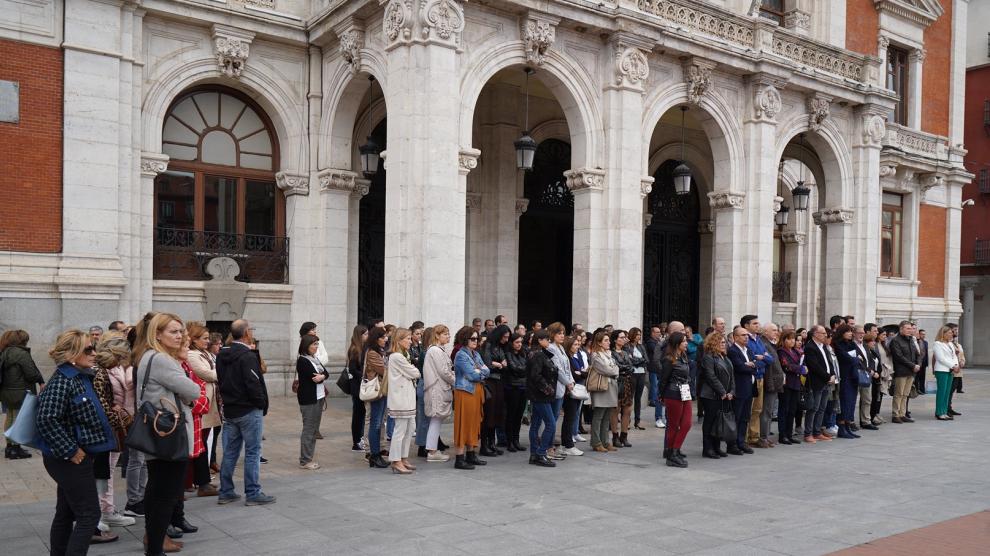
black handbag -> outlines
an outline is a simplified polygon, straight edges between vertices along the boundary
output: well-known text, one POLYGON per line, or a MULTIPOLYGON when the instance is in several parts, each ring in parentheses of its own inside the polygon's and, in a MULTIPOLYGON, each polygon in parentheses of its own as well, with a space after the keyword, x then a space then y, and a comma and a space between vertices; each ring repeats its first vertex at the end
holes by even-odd
POLYGON ((735 444, 737 440, 737 427, 734 413, 730 404, 723 400, 713 429, 712 436, 731 445, 735 444))
POLYGON ((138 406, 138 400, 142 399, 150 376, 151 364, 157 352, 149 358, 140 393, 135 399, 135 416, 134 421, 125 439, 125 445, 161 460, 170 461, 184 461, 189 459, 189 445, 184 416, 180 408, 181 403, 177 394, 173 394, 175 403, 165 398, 160 399, 161 409, 149 401, 144 401, 138 406), (170 409, 165 408, 166 404, 171 405, 170 409))
POLYGON ((336 382, 337 387, 346 395, 352 395, 351 382, 352 377, 348 369, 345 367, 340 374, 336 382))

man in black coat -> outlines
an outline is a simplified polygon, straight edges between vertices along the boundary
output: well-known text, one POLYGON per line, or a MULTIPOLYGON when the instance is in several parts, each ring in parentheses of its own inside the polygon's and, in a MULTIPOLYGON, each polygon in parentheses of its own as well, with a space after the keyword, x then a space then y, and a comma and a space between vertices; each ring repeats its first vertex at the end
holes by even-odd
POLYGON ((263 418, 269 407, 268 395, 261 367, 260 357, 254 346, 253 330, 247 320, 239 319, 231 324, 232 345, 222 348, 217 357, 217 372, 221 398, 224 402, 223 457, 220 474, 221 486, 218 503, 226 504, 241 498, 234 490, 233 475, 243 444, 245 456, 244 465, 244 474, 246 505, 262 505, 274 503, 276 498, 262 493, 260 483, 261 445, 263 430, 263 418))
POLYGON ((811 337, 804 349, 804 363, 808 370, 807 380, 808 392, 806 413, 804 423, 804 429, 805 442, 812 443, 819 441, 831 441, 831 436, 823 433, 821 429, 827 403, 831 396, 831 389, 837 381, 837 374, 826 347, 827 331, 822 325, 814 325, 809 332, 811 337))
POLYGON ((912 338, 913 326, 910 321, 904 320, 899 324, 899 333, 891 339, 888 345, 893 365, 894 385, 893 413, 892 418, 892 423, 910 423, 915 421, 906 415, 907 409, 907 402, 915 376, 921 369, 919 351, 912 338))
POLYGON ((736 446, 728 446, 727 452, 735 455, 752 454, 753 450, 746 444, 745 439, 752 407, 752 399, 754 394, 756 365, 755 360, 747 345, 749 336, 749 332, 741 326, 737 326, 733 329, 731 337, 732 343, 726 351, 733 367, 735 386, 734 398, 732 402, 737 425, 737 437, 736 446))

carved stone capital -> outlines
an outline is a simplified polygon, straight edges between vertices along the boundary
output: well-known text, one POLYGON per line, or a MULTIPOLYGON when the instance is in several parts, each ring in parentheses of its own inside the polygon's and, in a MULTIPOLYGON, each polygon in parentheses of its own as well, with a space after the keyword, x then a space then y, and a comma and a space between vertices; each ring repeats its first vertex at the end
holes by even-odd
POLYGON ((350 66, 352 73, 357 73, 360 71, 361 57, 361 52, 365 45, 365 29, 363 24, 349 18, 346 22, 334 29, 339 39, 339 51, 344 61, 350 66))
POLYGON ((344 192, 354 192, 356 187, 357 173, 349 170, 337 169, 331 169, 321 170, 317 175, 321 192, 343 191, 344 192))
POLYGON ((159 174, 166 171, 170 157, 165 154, 142 152, 140 162, 140 169, 142 177, 154 178, 159 174))
POLYGON ((249 55, 250 45, 255 35, 254 33, 215 23, 212 28, 213 45, 219 71, 228 78, 239 78, 243 71, 244 65, 249 55))
POLYGON ((466 24, 461 0, 387 0, 383 18, 383 31, 390 48, 399 44, 423 43, 444 45, 456 48, 459 44, 461 34, 466 24))
POLYGON ((690 102, 696 105, 700 103, 703 97, 712 87, 712 72, 717 66, 715 62, 696 57, 688 57, 683 60, 683 73, 685 82, 688 87, 688 97, 690 102))
POLYGON ((359 199, 369 193, 372 180, 360 177, 355 179, 354 184, 354 189, 350 196, 353 198, 357 198, 359 199))
POLYGON ((525 49, 527 62, 533 65, 542 65, 550 49, 554 44, 556 36, 556 28, 561 18, 530 10, 520 22, 520 35, 525 49))
POLYGON ((862 132, 862 141, 864 145, 876 147, 882 147, 882 142, 886 135, 886 120, 882 115, 873 113, 864 113, 861 118, 862 132))
POLYGON ((482 197, 480 193, 475 193, 467 192, 466 195, 466 207, 469 212, 479 212, 481 209, 482 201, 482 197))
POLYGON ((754 120, 765 122, 774 123, 776 115, 782 110, 782 98, 778 88, 783 85, 777 80, 767 77, 759 76, 754 78, 752 82, 753 92, 753 100, 754 120))
POLYGON ((821 93, 815 93, 807 97, 806 104, 809 120, 809 129, 816 132, 820 130, 830 115, 830 105, 833 99, 832 97, 821 93))
POLYGON ((592 190, 596 190, 600 191, 604 189, 605 171, 600 169, 583 168, 566 170, 563 174, 566 179, 566 185, 571 192, 576 193, 580 191, 592 190))
POLYGON ((649 75, 649 63, 645 52, 638 46, 627 41, 623 36, 612 41, 615 85, 621 87, 630 87, 637 90, 641 90, 649 75))
POLYGON ((881 162, 879 170, 879 177, 882 178, 891 177, 895 176, 897 171, 898 165, 896 162, 881 162))
POLYGON ((793 244, 802 245, 806 244, 807 240, 807 234, 803 232, 788 231, 781 234, 782 241, 786 244, 793 244))
POLYGON ((459 173, 466 176, 469 172, 477 167, 478 162, 481 152, 480 150, 472 148, 466 148, 459 151, 459 173))
POLYGON ((943 185, 944 181, 944 176, 935 172, 931 173, 926 173, 918 174, 917 178, 921 194, 921 201, 925 200, 929 191, 933 188, 943 185))
POLYGON ((798 9, 794 9, 784 13, 784 28, 791 29, 800 34, 807 35, 810 29, 811 23, 811 13, 798 9))
POLYGON ((527 211, 529 203, 529 199, 525 198, 517 198, 515 202, 515 212, 517 217, 521 215, 527 211))
POLYGON ((716 210, 741 210, 744 206, 746 193, 738 191, 719 191, 707 193, 711 209, 716 210))
POLYGON ((888 37, 884 35, 880 35, 878 38, 878 51, 886 50, 889 46, 890 41, 888 37))
POLYGON ((824 208, 812 214, 814 223, 819 226, 826 226, 832 224, 838 224, 847 225, 852 223, 854 215, 854 210, 843 208, 824 208))
POLYGON ((276 175, 276 183, 279 189, 281 189, 286 197, 297 195, 307 196, 309 193, 309 179, 308 175, 296 174, 285 172, 278 172, 276 175))
POLYGON ((640 191, 641 197, 644 198, 648 196, 652 192, 652 188, 655 178, 650 176, 645 177, 641 178, 640 191))
POLYGON ((924 63, 925 59, 927 55, 927 51, 922 48, 911 50, 909 55, 909 59, 911 62, 924 63))
POLYGON ((703 220, 699 220, 698 225, 698 233, 703 235, 708 234, 714 233, 715 229, 715 221, 711 219, 707 219, 703 220))

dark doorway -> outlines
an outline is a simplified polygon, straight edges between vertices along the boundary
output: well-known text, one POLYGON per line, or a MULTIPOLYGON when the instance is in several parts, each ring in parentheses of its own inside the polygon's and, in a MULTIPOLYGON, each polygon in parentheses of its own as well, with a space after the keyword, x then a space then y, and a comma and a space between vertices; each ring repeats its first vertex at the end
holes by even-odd
POLYGON ((571 167, 571 145, 560 140, 548 139, 540 143, 535 155, 533 169, 525 175, 524 195, 529 201, 528 210, 519 218, 519 248, 518 313, 520 322, 529 323, 536 319, 546 323, 560 321, 568 325, 571 321, 574 207, 573 196, 567 187, 563 173, 571 167))
POLYGON ((673 184, 673 171, 679 162, 668 160, 662 164, 654 176, 655 181, 648 199, 648 210, 652 215, 651 223, 645 233, 644 274, 644 325, 648 327, 663 322, 679 320, 698 329, 698 322, 700 251, 698 227, 699 214, 698 187, 692 179, 692 192, 687 195, 676 195, 673 184))
MULTIPOLYGON (((357 311, 358 323, 367 324, 374 318, 384 318, 384 261, 385 239, 385 172, 383 163, 380 159, 377 171, 372 178, 368 193, 360 200, 358 243, 358 298, 357 311)), ((386 148, 386 121, 384 120, 373 130, 372 137, 383 150, 386 148)))

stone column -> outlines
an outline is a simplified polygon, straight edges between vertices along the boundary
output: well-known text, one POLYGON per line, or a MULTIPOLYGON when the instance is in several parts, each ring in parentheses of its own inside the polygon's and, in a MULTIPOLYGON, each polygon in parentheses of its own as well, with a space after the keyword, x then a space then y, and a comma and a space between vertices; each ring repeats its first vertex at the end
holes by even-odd
POLYGON ((853 147, 853 182, 858 185, 853 189, 852 208, 859 217, 851 234, 856 253, 852 261, 853 265, 846 269, 845 279, 856 285, 848 291, 847 310, 862 322, 875 322, 877 289, 877 280, 880 274, 880 245, 876 239, 880 224, 882 194, 880 186, 880 161, 881 143, 886 134, 885 117, 886 110, 881 106, 869 103, 858 110, 860 131, 859 144, 853 147))
POLYGON ((716 191, 708 194, 709 201, 714 223, 712 291, 712 318, 719 317, 725 318, 728 323, 741 316, 752 311, 747 300, 751 289, 756 283, 754 267, 748 259, 746 253, 746 238, 747 228, 744 209, 747 194, 739 191, 716 191))
POLYGON ((358 232, 358 211, 353 208, 353 199, 367 193, 367 184, 358 182, 358 174, 349 170, 337 169, 324 169, 317 173, 320 193, 317 224, 319 239, 311 246, 316 250, 307 257, 308 271, 316 293, 316 298, 310 300, 318 313, 309 318, 319 323, 321 328, 334 336, 326 342, 328 346, 342 346, 347 344, 352 326, 356 320, 356 307, 352 310, 357 291, 349 287, 349 265, 341 264, 356 254, 356 241, 352 242, 352 236, 356 239, 358 232))
POLYGON ((608 248, 606 239, 608 235, 608 224, 604 201, 604 192, 605 172, 599 169, 579 168, 564 172, 567 186, 574 196, 574 222, 572 318, 573 322, 592 323, 604 323, 606 319, 605 297, 602 293, 607 273, 608 248))
POLYGON ((922 99, 923 91, 923 69, 926 52, 923 48, 910 51, 909 58, 910 67, 909 72, 909 92, 907 96, 907 127, 917 130, 921 128, 922 99))
POLYGON ((952 319, 959 312, 960 308, 957 304, 960 280, 961 246, 962 242, 961 233, 962 211, 962 190, 965 185, 970 182, 972 175, 957 167, 949 172, 944 180, 946 212, 946 241, 947 251, 945 259, 945 293, 947 318, 952 319))
POLYGON ((855 291, 863 288, 864 284, 854 282, 847 275, 848 270, 863 263, 854 262, 855 254, 847 247, 853 244, 852 235, 853 230, 854 210, 841 208, 824 208, 813 214, 815 224, 821 227, 825 253, 822 253, 823 277, 822 289, 824 293, 822 318, 826 319, 835 314, 853 314, 858 318, 863 318, 853 312, 849 301, 855 297, 855 291))
POLYGON ((962 318, 960 324, 960 333, 963 349, 968 359, 973 360, 975 354, 973 350, 973 335, 975 327, 975 307, 974 290, 977 283, 970 281, 961 283, 962 318))
POLYGON ((466 233, 467 237, 465 257, 467 262, 467 268, 464 317, 466 323, 476 316, 484 319, 491 311, 485 299, 487 291, 485 280, 491 278, 492 268, 490 258, 485 255, 484 240, 486 239, 484 231, 483 197, 481 193, 469 192, 466 195, 466 233))
MULTIPOLYGON (((644 209, 642 179, 644 170, 642 166, 644 145, 641 134, 643 114, 643 86, 649 74, 649 68, 646 56, 653 44, 630 34, 621 32, 611 35, 609 44, 612 54, 614 79, 604 87, 606 152, 605 167, 607 186, 604 191, 607 210, 607 269, 604 283, 592 294, 605 297, 605 322, 614 322, 618 326, 642 325, 643 300, 642 296, 644 241, 642 225, 644 209)), ((588 320, 578 322, 602 322, 588 320)))
MULTIPOLYGON (((322 307, 323 297, 319 289, 322 274, 317 254, 325 248, 318 219, 313 219, 312 201, 310 197, 309 174, 281 171, 276 174, 276 185, 282 191, 286 201, 286 225, 285 233, 289 240, 289 282, 294 287, 290 311, 292 322, 314 321, 323 318, 324 314, 322 307)), ((335 334, 333 338, 324 338, 325 345, 331 346, 337 339, 335 334)), ((294 351, 294 347, 290 341, 285 356, 291 356, 294 351)), ((333 334, 338 331, 327 328, 320 332, 333 334)))
POLYGON ((125 288, 125 298, 130 302, 123 305, 122 310, 128 310, 130 316, 141 315, 152 308, 154 253, 154 183, 156 176, 167 169, 169 157, 163 154, 146 152, 141 154, 140 167, 140 198, 139 202, 140 232, 136 238, 140 263, 136 282, 132 279, 125 288))
MULTIPOLYGON (((699 244, 699 255, 700 267, 698 279, 699 283, 699 310, 697 326, 701 329, 702 333, 714 316, 713 312, 713 296, 714 292, 713 285, 714 276, 713 233, 715 229, 715 222, 709 218, 698 222, 699 244)), ((650 323, 643 323, 650 326, 650 323)))
POLYGON ((384 9, 383 30, 386 43, 386 102, 389 107, 388 130, 389 143, 387 176, 384 317, 391 322, 408 323, 416 319, 456 327, 463 321, 465 281, 465 181, 459 174, 458 118, 460 113, 458 47, 465 23, 462 2, 458 0, 435 0, 431 2, 411 4, 403 0, 389 0, 384 9))
MULTIPOLYGON (((781 237, 786 249, 784 266, 781 270, 791 273, 791 301, 797 304, 794 318, 795 324, 802 323, 815 322, 815 290, 809 286, 807 273, 802 263, 807 262, 810 257, 807 252, 807 236, 806 232, 785 231, 781 237)), ((798 216, 792 213, 792 217, 798 216)))

